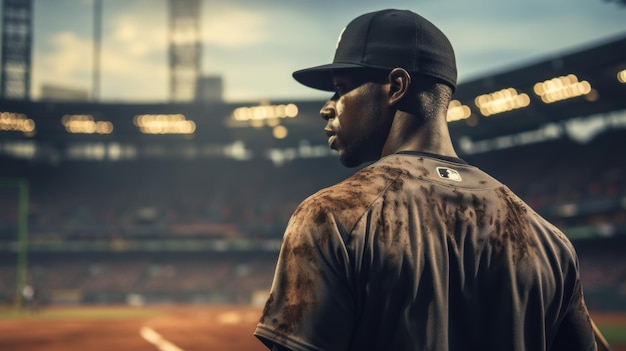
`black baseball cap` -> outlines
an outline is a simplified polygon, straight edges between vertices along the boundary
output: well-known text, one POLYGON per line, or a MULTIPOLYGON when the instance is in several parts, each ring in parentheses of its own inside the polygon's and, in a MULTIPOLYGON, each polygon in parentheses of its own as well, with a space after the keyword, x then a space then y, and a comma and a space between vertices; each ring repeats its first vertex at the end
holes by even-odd
POLYGON ((387 9, 361 15, 353 20, 344 28, 339 37, 333 63, 300 70, 293 73, 294 79, 306 86, 320 90, 333 91, 332 72, 338 70, 360 68, 383 69, 403 68, 411 73, 429 76, 439 79, 451 86, 454 92, 456 87, 457 73, 455 55, 451 44, 447 37, 432 23, 416 13, 406 10, 387 9))

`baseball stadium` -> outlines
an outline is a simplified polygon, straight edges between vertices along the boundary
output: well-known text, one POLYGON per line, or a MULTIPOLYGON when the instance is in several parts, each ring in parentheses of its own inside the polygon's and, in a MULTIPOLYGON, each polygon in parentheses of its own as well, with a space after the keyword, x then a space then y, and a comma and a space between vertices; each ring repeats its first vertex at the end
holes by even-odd
MULTIPOLYGON (((30 98, 33 0, 4 0, 2 4, 2 42, 0 102, 0 349, 21 351, 56 350, 264 350, 264 346, 252 335, 268 296, 285 227, 296 206, 311 194, 346 178, 356 170, 342 167, 327 143, 319 113, 324 98, 231 101, 223 99, 224 84, 219 76, 201 76, 198 64, 200 45, 177 44, 175 35, 170 35, 170 100, 155 102, 123 102, 98 99, 84 91, 52 86, 36 99, 30 98)), ((506 69, 461 81, 448 110, 448 126, 460 157, 497 178, 570 238, 578 253, 585 297, 591 316, 613 350, 626 350, 626 180, 626 33, 591 42, 506 69)), ((170 31, 185 31, 197 25, 199 0, 169 1, 170 31)), ((94 91, 99 78, 94 68, 94 91)))

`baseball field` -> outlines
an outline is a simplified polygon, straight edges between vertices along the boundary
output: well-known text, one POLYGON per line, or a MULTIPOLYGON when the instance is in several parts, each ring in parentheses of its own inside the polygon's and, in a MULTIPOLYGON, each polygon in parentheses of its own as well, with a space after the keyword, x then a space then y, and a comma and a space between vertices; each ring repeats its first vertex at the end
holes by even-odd
MULTIPOLYGON (((265 350, 252 334, 261 311, 257 308, 237 306, 194 306, 113 307, 53 307, 37 313, 17 312, 11 308, 0 309, 0 350, 23 351, 66 351, 71 350, 108 351, 155 351, 244 350, 265 350)), ((615 351, 626 351, 626 314, 603 314, 594 315, 594 319, 615 351)))
POLYGON ((222 306, 166 306, 141 308, 121 307, 79 307, 51 308, 38 313, 27 313, 4 310, 0 313, 0 350, 25 351, 66 351, 70 350, 109 351, 149 351, 238 350, 264 350, 263 346, 252 334, 261 312, 258 308, 222 306))

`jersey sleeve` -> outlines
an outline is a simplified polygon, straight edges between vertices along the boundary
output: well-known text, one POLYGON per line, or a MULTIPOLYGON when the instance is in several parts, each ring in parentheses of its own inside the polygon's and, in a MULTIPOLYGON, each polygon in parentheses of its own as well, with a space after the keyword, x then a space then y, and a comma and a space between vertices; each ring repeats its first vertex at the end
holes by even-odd
POLYGON ((583 289, 579 271, 578 262, 576 259, 576 278, 572 296, 558 330, 553 341, 551 350, 560 351, 580 350, 593 351, 597 350, 596 342, 591 320, 583 295, 583 289))
POLYGON ((354 313, 354 305, 350 284, 349 255, 343 239, 346 235, 341 225, 329 211, 311 199, 302 203, 293 215, 287 227, 278 260, 270 294, 259 323, 254 334, 267 346, 277 343, 294 350, 342 350, 348 347, 352 333, 354 313))

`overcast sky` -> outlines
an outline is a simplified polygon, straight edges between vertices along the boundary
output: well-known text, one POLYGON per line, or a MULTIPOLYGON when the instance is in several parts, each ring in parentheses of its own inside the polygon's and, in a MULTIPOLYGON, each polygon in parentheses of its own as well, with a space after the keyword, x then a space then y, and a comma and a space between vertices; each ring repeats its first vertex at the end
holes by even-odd
MULTIPOLYGON (((488 73, 521 66, 626 34, 626 8, 617 3, 603 0, 440 0, 386 1, 365 0, 353 1, 329 0, 203 0, 201 13, 202 51, 201 74, 222 76, 224 84, 224 98, 228 101, 248 101, 321 98, 329 94, 300 86, 290 77, 293 70, 331 62, 335 44, 342 28, 353 18, 363 13, 384 8, 410 9, 431 20, 448 36, 455 48, 461 83, 488 73)), ((166 101, 168 97, 167 26, 167 0, 103 0, 100 98, 104 101, 166 101)), ((93 28, 93 0, 34 0, 34 46, 32 80, 32 98, 38 98, 42 84, 46 83, 88 90, 92 88, 93 28)))

